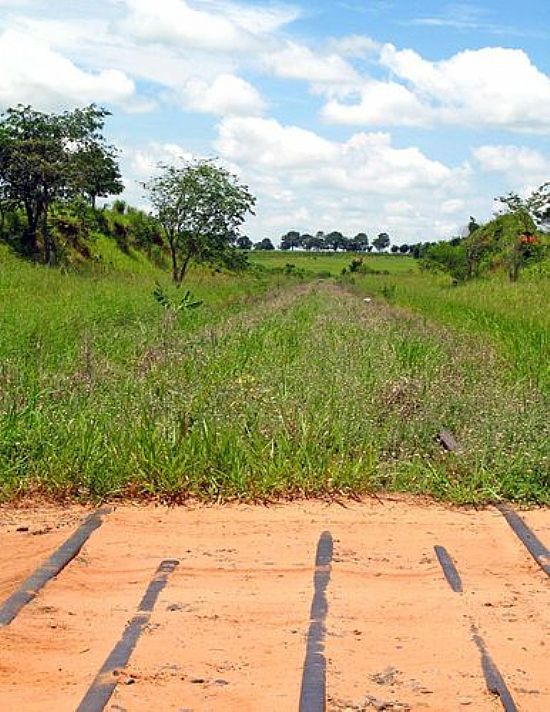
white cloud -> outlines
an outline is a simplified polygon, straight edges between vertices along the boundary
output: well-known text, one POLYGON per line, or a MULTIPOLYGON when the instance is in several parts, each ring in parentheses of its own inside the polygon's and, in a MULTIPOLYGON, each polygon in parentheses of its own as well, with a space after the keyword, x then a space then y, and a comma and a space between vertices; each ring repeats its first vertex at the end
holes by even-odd
POLYGON ((355 34, 331 39, 329 43, 330 48, 335 52, 344 56, 360 58, 369 57, 380 49, 381 44, 372 38, 366 35, 359 35, 355 34))
POLYGON ((525 51, 495 47, 459 52, 449 59, 437 62, 428 61, 411 49, 397 50, 392 44, 385 44, 380 52, 380 64, 392 72, 394 78, 390 81, 373 83, 368 81, 361 90, 359 100, 354 103, 330 100, 322 112, 326 119, 340 123, 383 125, 431 125, 435 123, 474 127, 494 127, 507 130, 550 133, 550 78, 533 65, 525 51))
POLYGON ((453 199, 444 200, 440 205, 440 212, 445 215, 451 215, 456 213, 465 212, 465 200, 455 198, 453 199))
POLYGON ((262 113, 265 107, 265 103, 259 93, 251 84, 239 77, 231 74, 221 74, 210 84, 198 78, 190 79, 184 86, 182 90, 183 103, 186 108, 196 111, 224 115, 224 116, 235 115, 253 116, 262 113))
POLYGON ((509 183, 512 190, 526 192, 539 186, 550 178, 550 156, 530 148, 512 145, 484 145, 473 149, 472 153, 484 172, 501 174, 509 183))
POLYGON ((250 118, 234 118, 222 121, 219 128, 219 135, 215 145, 224 158, 239 163, 251 164, 273 168, 302 168, 337 159, 337 150, 335 145, 314 133, 295 126, 284 127, 274 119, 250 118))
POLYGON ((261 217, 253 219, 248 228, 253 236, 266 232, 273 238, 282 227, 307 231, 339 229, 352 235, 361 229, 371 233, 391 227, 393 237, 399 242, 449 236, 463 220, 440 219, 439 207, 444 200, 459 199, 469 188, 469 171, 467 167, 451 168, 426 156, 416 147, 401 148, 394 146, 388 133, 357 133, 344 142, 330 141, 313 132, 294 126, 286 126, 273 119, 257 118, 227 118, 218 125, 219 134, 215 146, 222 158, 230 161, 242 178, 258 195, 258 212, 261 217))
POLYGON ((304 80, 318 84, 328 83, 333 84, 356 82, 359 78, 353 67, 337 54, 333 53, 324 55, 313 51, 304 45, 288 41, 283 49, 265 55, 264 61, 266 68, 278 76, 289 79, 304 80))
POLYGON ((258 7, 254 8, 229 2, 202 2, 197 9, 184 0, 125 0, 129 12, 123 23, 123 29, 137 39, 148 42, 172 45, 182 51, 189 48, 204 49, 220 52, 246 52, 254 47, 258 47, 262 36, 274 32, 283 25, 295 19, 298 14, 296 10, 286 8, 258 7))
POLYGON ((368 81, 360 91, 360 100, 356 103, 344 103, 336 99, 330 99, 322 109, 322 117, 328 121, 344 124, 355 124, 386 125, 396 123, 409 126, 419 126, 426 125, 429 121, 429 113, 416 96, 404 86, 394 82, 368 81))
POLYGON ((9 30, 0 35, 0 105, 5 107, 18 103, 31 103, 35 108, 50 110, 73 105, 93 102, 126 103, 132 99, 135 89, 133 81, 124 73, 116 69, 108 69, 93 73, 84 71, 67 58, 50 48, 47 44, 15 31, 9 30))

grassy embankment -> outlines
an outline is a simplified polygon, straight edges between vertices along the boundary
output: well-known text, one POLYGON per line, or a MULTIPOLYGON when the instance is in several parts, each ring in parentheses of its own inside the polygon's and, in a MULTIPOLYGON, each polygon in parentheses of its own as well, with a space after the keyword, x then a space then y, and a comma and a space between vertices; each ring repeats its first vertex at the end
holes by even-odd
MULTIPOLYGON (((423 492, 462 503, 500 498, 548 502, 550 498, 547 452, 547 421, 543 397, 534 379, 510 381, 511 356, 487 330, 454 331, 378 301, 367 303, 330 282, 301 281, 279 274, 239 277, 195 271, 188 286, 205 303, 200 309, 178 315, 163 311, 151 296, 152 285, 161 274, 142 258, 113 255, 114 266, 85 275, 66 275, 21 263, 0 254, 0 492, 3 500, 28 491, 96 498, 124 495, 152 496, 175 500, 191 496, 206 498, 250 498, 390 489, 423 492), (458 454, 445 454, 433 438, 442 426, 452 430, 463 447, 458 454)), ((406 302, 403 285, 418 280, 419 291, 437 289, 438 296, 458 293, 432 286, 432 277, 417 274, 412 259, 374 256, 375 269, 401 268, 402 275, 357 278, 354 288, 380 293, 389 280, 400 280, 394 291, 386 289, 386 295, 406 302)), ((331 273, 340 273, 350 256, 318 256, 329 264, 331 273)), ((293 263, 299 256, 286 254, 267 258, 293 263)), ((315 263, 311 275, 327 269, 315 263)), ((426 296, 426 314, 435 309, 426 296)))

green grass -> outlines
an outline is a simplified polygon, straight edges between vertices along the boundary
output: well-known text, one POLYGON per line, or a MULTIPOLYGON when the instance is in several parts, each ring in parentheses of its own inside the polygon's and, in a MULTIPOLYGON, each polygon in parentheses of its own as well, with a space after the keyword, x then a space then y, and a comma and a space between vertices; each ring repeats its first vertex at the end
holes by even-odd
POLYGON ((523 382, 529 387, 537 387, 547 394, 550 388, 550 312, 548 308, 550 301, 550 280, 543 274, 524 275, 518 283, 511 283, 501 274, 455 287, 451 286, 448 278, 418 273, 386 276, 370 275, 352 278, 353 285, 360 293, 384 298, 393 303, 411 310, 464 334, 476 334, 488 340, 503 357, 509 381, 514 384, 523 382))
MULTIPOLYGON (((275 268, 284 269, 287 264, 292 264, 298 269, 304 270, 311 274, 320 273, 325 273, 334 277, 339 276, 344 268, 348 268, 352 260, 359 255, 339 252, 333 253, 328 252, 280 251, 251 251, 249 258, 253 264, 258 264, 271 269, 275 268)), ((369 268, 379 271, 387 271, 392 274, 414 274, 418 272, 418 266, 416 260, 407 256, 387 254, 365 254, 360 256, 369 268)))
MULTIPOLYGON (((150 295, 157 278, 170 290, 165 274, 145 262, 135 271, 132 256, 89 270, 87 274, 61 272, 24 264, 2 251, 0 261, 0 500, 35 492, 86 499, 137 496, 179 501, 191 496, 203 499, 247 499, 394 490, 428 493, 457 502, 481 502, 502 498, 542 502, 550 501, 547 406, 533 379, 510 382, 506 353, 492 345, 481 326, 476 333, 446 328, 414 314, 350 294, 329 280, 309 283, 271 272, 238 276, 195 270, 187 286, 205 303, 200 309, 178 315, 162 309, 150 295), (434 438, 442 427, 450 428, 462 446, 459 454, 445 454, 434 438)), ((403 273, 395 289, 398 300, 404 284, 425 276, 403 273)), ((384 282, 361 281, 355 288, 381 290, 384 282)))

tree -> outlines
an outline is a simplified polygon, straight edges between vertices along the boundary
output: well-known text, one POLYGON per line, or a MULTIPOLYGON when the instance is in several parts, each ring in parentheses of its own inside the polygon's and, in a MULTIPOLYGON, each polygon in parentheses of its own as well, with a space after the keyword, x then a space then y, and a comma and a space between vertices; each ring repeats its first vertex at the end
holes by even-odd
POLYGON ((236 245, 239 249, 244 250, 251 250, 253 246, 252 240, 247 236, 240 236, 242 237, 238 237, 236 241, 236 245))
POLYGON ((409 249, 409 245, 405 243, 400 246, 399 247, 399 251, 401 254, 405 254, 409 253, 410 247, 409 249))
POLYGON ((391 253, 395 254, 396 253, 399 251, 399 247, 396 245, 392 245, 391 249, 391 253))
POLYGON ((261 250, 268 251, 275 250, 275 248, 272 242, 269 238, 264 238, 264 239, 254 245, 254 250, 261 250))
POLYGON ((102 135, 103 127, 109 112, 92 104, 88 107, 58 114, 47 114, 22 105, 9 109, 0 116, 0 182, 4 198, 22 206, 25 212, 27 224, 22 240, 23 251, 30 255, 38 254, 38 233, 40 229, 44 246, 44 258, 47 263, 54 263, 56 256, 56 243, 48 228, 48 215, 51 205, 55 202, 73 197, 82 191, 82 174, 85 170, 86 161, 84 157, 86 152, 93 151, 97 158, 102 152, 112 157, 102 135))
POLYGON ((248 212, 252 212, 255 201, 247 186, 241 185, 236 177, 210 160, 187 162, 181 167, 160 164, 161 173, 144 184, 155 215, 163 227, 171 254, 173 281, 179 285, 183 280, 191 260, 210 262, 223 261, 231 257, 231 246, 238 237, 238 230, 248 212))
POLYGON ((378 234, 378 235, 372 242, 373 247, 375 247, 378 252, 385 250, 390 244, 390 238, 388 234, 383 232, 378 234))
POLYGON ((346 244, 346 240, 341 232, 337 231, 333 231, 325 236, 325 241, 326 247, 335 251, 339 249, 344 249, 346 244))
POLYGON ((369 245, 369 239, 366 233, 362 232, 356 234, 352 241, 354 245, 355 251, 360 252, 365 252, 369 245))
POLYGON ((74 154, 74 178, 75 186, 89 201, 92 207, 95 208, 97 198, 120 194, 124 189, 114 147, 110 146, 103 146, 93 143, 74 154))
POLYGON ((526 198, 522 198, 512 191, 504 196, 497 197, 496 200, 506 206, 495 214, 499 215, 503 213, 514 213, 526 211, 534 222, 544 230, 550 222, 550 182, 546 182, 534 191, 526 198))
POLYGON ((325 241, 322 233, 318 233, 314 236, 308 234, 302 235, 302 243, 305 249, 309 251, 312 250, 318 251, 324 249, 325 245, 325 241))
POLYGON ((467 226, 467 234, 470 235, 474 232, 479 229, 480 225, 477 223, 476 219, 472 216, 470 216, 469 222, 467 226))
POLYGON ((285 250, 293 250, 297 247, 301 247, 301 243, 300 232, 292 230, 288 232, 282 236, 281 241, 280 249, 285 250))

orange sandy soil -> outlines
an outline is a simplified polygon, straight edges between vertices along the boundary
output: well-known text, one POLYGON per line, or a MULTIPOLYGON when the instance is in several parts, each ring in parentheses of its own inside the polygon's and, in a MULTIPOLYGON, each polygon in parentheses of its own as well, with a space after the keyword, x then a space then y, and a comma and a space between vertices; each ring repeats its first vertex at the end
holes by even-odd
MULTIPOLYGON (((334 555, 327 592, 328 612, 326 620, 327 710, 500 710, 500 699, 487 691, 481 668, 480 654, 472 639, 471 626, 475 623, 520 710, 547 712, 550 708, 550 583, 496 510, 473 511, 397 497, 331 504, 309 501, 264 507, 240 505, 203 507, 115 506, 78 555, 9 625, 0 629, 0 710, 75 710, 136 609, 161 559, 181 560, 158 599, 156 606, 106 709, 116 711, 150 710, 283 711, 298 709, 313 587, 315 553, 320 534, 328 529, 334 540, 334 555), (436 544, 446 547, 463 578, 464 594, 452 593, 432 549, 436 544)), ((77 527, 86 511, 81 507, 0 508, 0 601, 4 600, 77 527)), ((546 545, 550 539, 550 509, 521 513, 546 545)))

